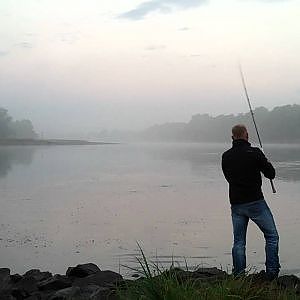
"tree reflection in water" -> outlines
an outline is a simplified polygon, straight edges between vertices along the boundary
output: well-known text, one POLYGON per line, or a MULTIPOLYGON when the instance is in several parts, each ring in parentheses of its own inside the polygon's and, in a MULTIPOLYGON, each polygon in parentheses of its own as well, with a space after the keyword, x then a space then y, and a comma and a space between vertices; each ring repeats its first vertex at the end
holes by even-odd
POLYGON ((13 165, 16 164, 15 165, 19 164, 28 165, 32 162, 35 149, 33 147, 13 146, 3 146, 1 147, 0 148, 0 178, 2 178, 6 177, 12 168, 13 165))

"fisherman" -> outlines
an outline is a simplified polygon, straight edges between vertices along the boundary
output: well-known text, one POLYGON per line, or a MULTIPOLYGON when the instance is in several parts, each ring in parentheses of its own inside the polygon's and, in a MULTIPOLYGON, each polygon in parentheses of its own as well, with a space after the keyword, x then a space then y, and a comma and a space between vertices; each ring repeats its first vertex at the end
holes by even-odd
POLYGON ((278 253, 279 238, 275 223, 270 209, 264 199, 261 187, 262 183, 261 172, 271 180, 275 178, 275 169, 259 148, 252 147, 248 140, 248 132, 246 126, 239 124, 232 127, 232 148, 223 153, 222 158, 222 169, 225 177, 229 184, 229 197, 231 205, 231 210, 234 240, 232 249, 233 265, 233 275, 244 275, 246 266, 246 235, 249 218, 258 226, 263 233, 265 238, 266 270, 264 274, 267 280, 273 280, 277 278, 280 268, 278 253))

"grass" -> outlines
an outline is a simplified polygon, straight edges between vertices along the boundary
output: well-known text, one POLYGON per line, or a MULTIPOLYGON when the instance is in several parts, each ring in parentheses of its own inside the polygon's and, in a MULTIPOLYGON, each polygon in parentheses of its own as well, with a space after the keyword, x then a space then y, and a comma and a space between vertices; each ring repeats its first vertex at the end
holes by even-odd
POLYGON ((141 273, 141 278, 131 281, 127 281, 125 285, 119 287, 117 292, 119 299, 124 300, 216 300, 235 299, 252 300, 256 299, 261 300, 289 300, 300 299, 300 295, 296 294, 295 290, 288 290, 280 288, 276 283, 262 282, 253 281, 253 277, 249 276, 234 277, 230 275, 223 276, 223 278, 216 278, 212 280, 202 280, 179 276, 180 272, 185 273, 177 268, 173 268, 173 263, 168 271, 156 263, 149 262, 139 244, 138 245, 142 257, 137 259, 142 271, 131 268, 130 269, 141 273))

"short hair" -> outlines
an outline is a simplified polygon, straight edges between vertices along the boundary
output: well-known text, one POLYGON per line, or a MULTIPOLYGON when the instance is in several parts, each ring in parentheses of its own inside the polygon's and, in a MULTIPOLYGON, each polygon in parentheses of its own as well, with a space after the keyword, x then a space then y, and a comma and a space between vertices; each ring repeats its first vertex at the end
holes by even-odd
POLYGON ((238 139, 243 137, 246 132, 247 134, 247 129, 245 125, 241 124, 238 124, 232 127, 232 134, 233 138, 238 139))

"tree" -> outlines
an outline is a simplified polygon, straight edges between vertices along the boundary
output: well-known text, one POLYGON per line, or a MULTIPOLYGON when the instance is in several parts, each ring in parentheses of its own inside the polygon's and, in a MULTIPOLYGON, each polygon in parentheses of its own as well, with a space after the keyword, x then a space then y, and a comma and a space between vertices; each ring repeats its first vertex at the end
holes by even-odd
POLYGON ((8 115, 8 111, 6 109, 0 108, 0 138, 6 138, 12 135, 13 134, 13 130, 11 127, 12 122, 12 118, 8 115))
POLYGON ((20 139, 28 138, 33 139, 37 138, 37 134, 35 132, 32 124, 30 120, 22 120, 20 121, 18 120, 12 123, 12 128, 14 133, 14 137, 20 139))
MULTIPOLYGON (((150 138, 154 137, 159 140, 165 140, 165 133, 168 132, 168 140, 179 141, 212 142, 224 142, 230 140, 230 130, 233 125, 238 124, 244 124, 247 126, 251 140, 256 140, 256 136, 250 112, 246 113, 241 113, 237 115, 221 115, 214 117, 207 114, 200 114, 194 115, 188 123, 182 123, 179 131, 174 125, 177 123, 170 123, 151 127, 142 134, 143 137, 150 138)), ((254 110, 255 118, 260 130, 261 136, 264 142, 285 142, 300 143, 300 105, 295 104, 276 107, 270 111, 264 107, 259 107, 254 110)))
POLYGON ((10 138, 18 138, 23 139, 27 138, 32 139, 37 138, 37 134, 35 132, 32 124, 30 120, 19 120, 13 121, 12 117, 9 115, 7 110, 2 108, 0 108, 0 137, 1 139, 10 138))

